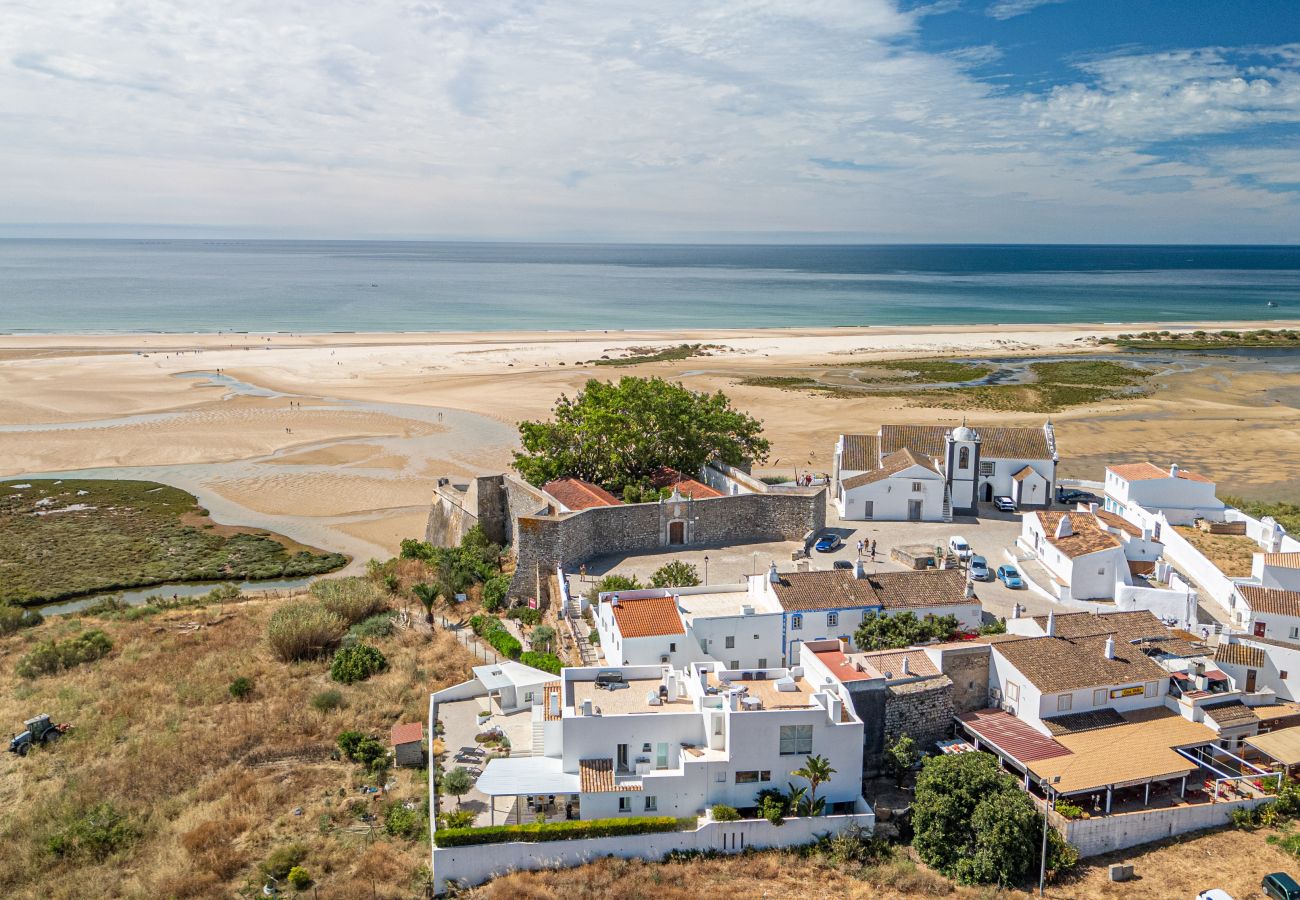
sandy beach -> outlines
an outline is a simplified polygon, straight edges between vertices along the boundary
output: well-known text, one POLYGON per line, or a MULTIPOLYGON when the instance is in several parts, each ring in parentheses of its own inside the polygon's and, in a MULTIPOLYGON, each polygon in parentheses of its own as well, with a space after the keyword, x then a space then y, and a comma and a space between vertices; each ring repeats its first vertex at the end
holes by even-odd
MULTIPOLYGON (((393 553, 402 537, 417 534, 435 477, 499 471, 509 464, 518 419, 544 417, 559 394, 576 392, 587 379, 651 374, 680 380, 694 389, 725 390, 737 405, 764 420, 773 448, 767 471, 828 470, 835 436, 844 431, 873 430, 880 422, 1030 422, 1044 416, 917 407, 908 397, 836 396, 738 384, 745 376, 802 374, 827 366, 931 355, 1002 356, 1099 352, 1096 338, 1153 329, 1296 327, 1296 322, 856 328, 705 331, 439 334, 0 335, 0 477, 93 470, 101 474, 154 478, 195 491, 220 521, 276 528, 300 540, 365 558, 393 553), (626 367, 595 366, 591 361, 685 342, 713 345, 706 356, 626 367)), ((1163 368, 1152 396, 1080 407, 1055 414, 1065 476, 1098 478, 1105 462, 1149 458, 1196 468, 1219 480, 1221 492, 1291 499, 1300 498, 1300 456, 1296 455, 1300 375, 1202 357, 1194 365, 1163 368)))

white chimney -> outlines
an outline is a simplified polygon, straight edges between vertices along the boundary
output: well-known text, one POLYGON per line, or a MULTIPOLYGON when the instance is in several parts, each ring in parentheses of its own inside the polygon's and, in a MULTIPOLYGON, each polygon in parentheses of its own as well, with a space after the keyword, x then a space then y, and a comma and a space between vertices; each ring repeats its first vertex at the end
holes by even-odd
POLYGON ((965 597, 968 599, 973 598, 975 593, 974 588, 973 581, 968 579, 965 586, 965 597))
POLYGON ((780 577, 777 571, 776 563, 772 561, 769 568, 769 581, 774 584, 780 582, 780 577))
POLYGON ((1179 472, 1179 468, 1177 464, 1171 464, 1169 471, 1169 476, 1174 478, 1178 477, 1179 472))
POLYGON ((1105 644, 1104 655, 1106 659, 1111 660, 1115 659, 1115 642, 1113 636, 1109 636, 1107 639, 1105 644))
POLYGON ((1098 510, 1098 504, 1095 502, 1090 502, 1088 506, 1089 513, 1095 514, 1098 510))
POLYGON ((1046 625, 1046 635, 1053 637, 1056 635, 1056 625, 1054 612, 1049 612, 1046 625))
POLYGON ((866 575, 864 563, 861 559, 856 559, 854 565, 854 577, 857 579, 864 579, 866 575))
POLYGON ((911 673, 909 659, 907 655, 902 656, 901 673, 904 675, 910 675, 911 673))
POLYGON ((1011 612, 1011 618, 1015 619, 1019 619, 1022 614, 1022 606, 1017 602, 1013 604, 1013 608, 1011 612))
POLYGON ((1059 539, 1073 535, 1072 523, 1069 514, 1063 514, 1060 519, 1055 530, 1055 537, 1059 539))
POLYGON ((620 607, 620 602, 618 594, 613 594, 610 599, 611 606, 616 608, 620 607))

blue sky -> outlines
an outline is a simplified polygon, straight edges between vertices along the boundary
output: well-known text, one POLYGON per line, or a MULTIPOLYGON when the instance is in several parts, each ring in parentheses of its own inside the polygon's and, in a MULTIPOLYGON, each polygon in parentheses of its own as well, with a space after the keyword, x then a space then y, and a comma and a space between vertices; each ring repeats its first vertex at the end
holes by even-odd
POLYGON ((1300 12, 1294 2, 1196 0, 668 0, 634 4, 604 0, 325 0, 291 5, 239 0, 200 5, 153 0, 9 0, 0 23, 0 234, 148 234, 569 240, 757 240, 1045 242, 1296 242, 1300 231, 1300 12))

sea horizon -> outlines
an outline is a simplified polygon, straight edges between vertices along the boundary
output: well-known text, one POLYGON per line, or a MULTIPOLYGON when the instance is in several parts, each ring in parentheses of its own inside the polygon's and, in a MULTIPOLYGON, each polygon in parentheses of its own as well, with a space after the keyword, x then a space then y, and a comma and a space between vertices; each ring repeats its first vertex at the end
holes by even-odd
POLYGON ((1300 318, 1300 246, 1220 244, 937 244, 619 243, 181 238, 42 238, 0 237, 0 332, 11 334, 364 333, 603 332, 907 326, 997 326, 1262 321, 1300 318))

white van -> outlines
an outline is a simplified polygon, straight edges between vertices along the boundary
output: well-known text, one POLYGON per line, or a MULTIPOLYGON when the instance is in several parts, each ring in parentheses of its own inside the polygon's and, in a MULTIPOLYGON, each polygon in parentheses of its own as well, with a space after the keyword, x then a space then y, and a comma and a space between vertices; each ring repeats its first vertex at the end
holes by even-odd
POLYGON ((973 554, 971 547, 964 537, 957 535, 953 535, 950 539, 948 546, 949 551, 954 554, 961 560, 968 560, 973 554))

